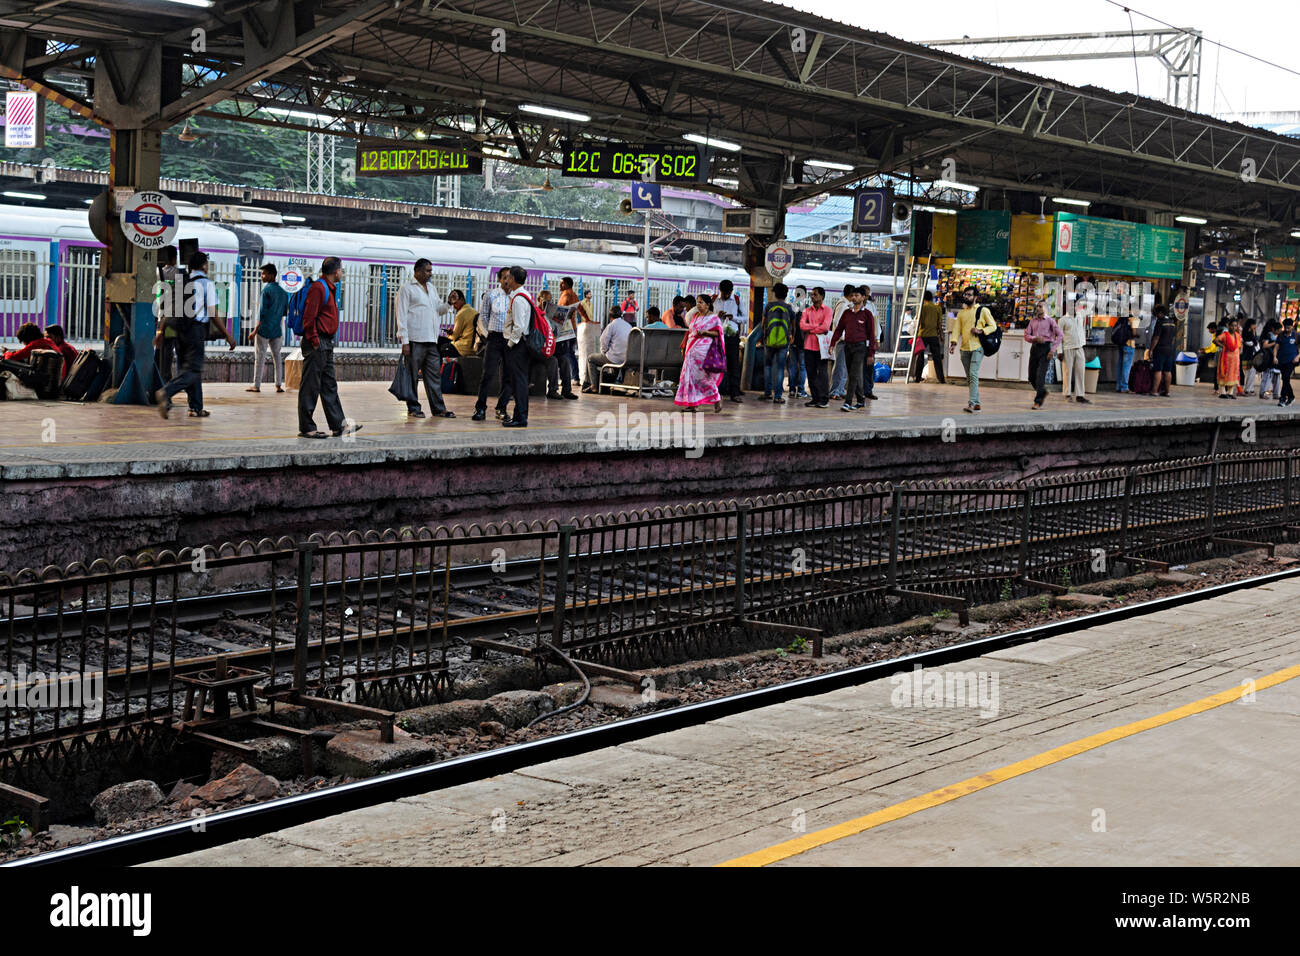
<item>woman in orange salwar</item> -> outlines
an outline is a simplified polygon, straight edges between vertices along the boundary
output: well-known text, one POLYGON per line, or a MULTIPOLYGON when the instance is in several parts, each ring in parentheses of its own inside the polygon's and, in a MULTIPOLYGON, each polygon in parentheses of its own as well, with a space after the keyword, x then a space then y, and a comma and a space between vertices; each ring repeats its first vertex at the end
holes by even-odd
POLYGON ((1239 323, 1235 318, 1227 323, 1226 328, 1217 335, 1214 340, 1219 349, 1216 379, 1216 390, 1222 390, 1219 397, 1236 399, 1239 385, 1242 338, 1239 323))

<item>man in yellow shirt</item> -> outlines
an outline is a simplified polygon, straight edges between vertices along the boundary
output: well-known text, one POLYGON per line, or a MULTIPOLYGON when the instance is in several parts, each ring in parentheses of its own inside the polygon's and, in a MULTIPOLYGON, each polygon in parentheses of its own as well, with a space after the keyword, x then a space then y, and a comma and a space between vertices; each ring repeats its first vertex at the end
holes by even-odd
POLYGON ((466 302, 463 291, 454 288, 448 296, 448 303, 455 311, 454 324, 450 342, 461 356, 475 355, 474 343, 475 339, 475 329, 478 312, 466 302))
POLYGON ((958 313, 949 344, 950 353, 960 346, 962 363, 966 374, 968 385, 968 404, 963 410, 971 414, 980 410, 979 371, 984 355, 979 333, 991 333, 998 327, 987 307, 977 305, 977 288, 969 285, 963 292, 963 307, 958 313))

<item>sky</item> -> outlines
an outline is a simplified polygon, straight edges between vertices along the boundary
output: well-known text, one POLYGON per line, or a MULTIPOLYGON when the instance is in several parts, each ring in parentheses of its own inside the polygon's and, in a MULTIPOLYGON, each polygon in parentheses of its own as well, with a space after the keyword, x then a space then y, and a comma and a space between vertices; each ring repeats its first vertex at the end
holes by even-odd
MULTIPOLYGON (((1263 111, 1300 111, 1300 71, 1300 48, 1300 3, 1292 0, 1135 0, 1131 24, 1137 29, 1161 27, 1142 13, 1179 27, 1198 29, 1204 34, 1199 112, 1219 115, 1263 111), (1210 40, 1287 68, 1266 65, 1215 45, 1210 40)), ((967 36, 975 38, 1045 34, 1105 32, 1131 29, 1129 13, 1106 0, 910 0, 774 0, 784 5, 916 43, 967 36)), ((1017 64, 1012 67, 1076 85, 1086 84, 1163 99, 1166 91, 1165 70, 1155 60, 1139 59, 1136 78, 1132 58, 1086 62, 1017 64)))

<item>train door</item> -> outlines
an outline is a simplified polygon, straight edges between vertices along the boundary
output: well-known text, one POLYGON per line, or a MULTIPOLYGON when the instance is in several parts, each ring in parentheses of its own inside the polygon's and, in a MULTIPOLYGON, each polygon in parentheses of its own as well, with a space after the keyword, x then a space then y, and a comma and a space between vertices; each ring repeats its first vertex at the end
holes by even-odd
POLYGON ((66 338, 74 342, 102 342, 104 338, 103 326, 104 316, 104 284, 99 272, 101 248, 92 246, 70 245, 65 248, 60 265, 61 281, 61 299, 59 313, 63 318, 66 338))

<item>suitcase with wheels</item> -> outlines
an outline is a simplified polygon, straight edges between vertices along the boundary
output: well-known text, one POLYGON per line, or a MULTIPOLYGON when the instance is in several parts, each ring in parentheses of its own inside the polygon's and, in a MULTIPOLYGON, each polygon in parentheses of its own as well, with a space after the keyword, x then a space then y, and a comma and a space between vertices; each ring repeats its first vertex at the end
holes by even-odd
POLYGON ((63 375, 64 361, 62 353, 54 350, 43 349, 32 352, 30 356, 30 363, 37 372, 37 382, 34 386, 40 399, 47 400, 58 398, 63 375))
POLYGON ((1129 378, 1129 390, 1135 394, 1150 394, 1153 388, 1154 379, 1151 362, 1146 360, 1138 360, 1133 363, 1129 378))
POLYGON ((71 367, 63 383, 61 396, 68 401, 81 401, 86 400, 104 364, 103 360, 98 353, 91 349, 78 354, 71 367))

